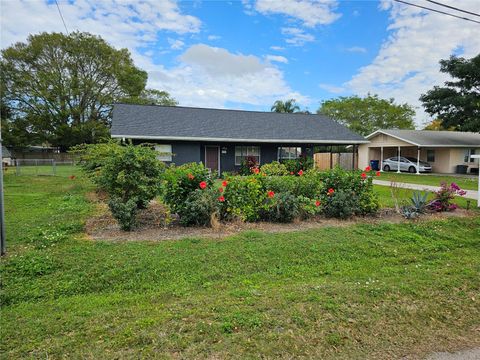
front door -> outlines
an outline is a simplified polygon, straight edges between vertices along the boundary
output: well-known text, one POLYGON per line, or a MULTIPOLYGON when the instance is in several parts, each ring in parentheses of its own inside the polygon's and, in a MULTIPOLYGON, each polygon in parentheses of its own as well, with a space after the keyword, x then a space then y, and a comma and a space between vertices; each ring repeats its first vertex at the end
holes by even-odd
POLYGON ((219 147, 217 146, 206 146, 205 149, 205 166, 211 170, 211 171, 215 171, 219 172, 219 147))

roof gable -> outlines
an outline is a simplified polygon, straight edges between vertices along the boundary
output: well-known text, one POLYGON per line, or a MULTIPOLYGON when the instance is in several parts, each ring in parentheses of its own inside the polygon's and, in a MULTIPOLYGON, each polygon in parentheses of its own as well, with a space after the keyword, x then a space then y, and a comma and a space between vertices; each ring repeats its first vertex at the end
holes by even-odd
POLYGON ((480 147, 480 133, 467 132, 447 131, 415 130, 380 129, 367 136, 369 140, 381 134, 384 134, 416 146, 433 147, 480 147))
POLYGON ((349 144, 366 143, 365 138, 351 131, 344 126, 329 118, 321 115, 294 114, 233 110, 145 105, 115 104, 113 112, 113 118, 111 131, 112 137, 118 137, 148 139, 183 140, 220 141, 232 142, 236 141, 249 142, 299 142, 349 144))

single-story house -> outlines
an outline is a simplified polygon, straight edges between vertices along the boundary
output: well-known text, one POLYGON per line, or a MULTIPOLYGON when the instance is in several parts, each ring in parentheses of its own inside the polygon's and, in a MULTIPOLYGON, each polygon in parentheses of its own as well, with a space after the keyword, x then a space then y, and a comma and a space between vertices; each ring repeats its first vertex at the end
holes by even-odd
POLYGON ((471 159, 470 155, 480 152, 480 134, 471 132, 441 131, 413 130, 377 130, 366 137, 369 141, 369 143, 359 145, 358 151, 359 155, 358 165, 361 168, 369 165, 371 160, 379 160, 381 165, 383 160, 392 157, 400 156, 405 157, 411 157, 425 161, 432 165, 432 171, 438 173, 456 173, 458 165, 462 165, 467 166, 468 173, 474 173, 478 171, 478 163, 471 159))
POLYGON ((2 146, 2 164, 10 166, 13 164, 11 152, 4 146, 2 146))
POLYGON ((130 139, 135 143, 155 143, 161 160, 178 165, 190 162, 203 162, 207 168, 220 172, 238 170, 245 157, 254 157, 259 164, 269 163, 275 160, 294 159, 302 155, 313 157, 314 146, 349 145, 357 146, 368 142, 364 137, 353 132, 337 122, 325 116, 309 114, 297 114, 251 111, 147 105, 114 104, 111 134, 112 138, 130 139))

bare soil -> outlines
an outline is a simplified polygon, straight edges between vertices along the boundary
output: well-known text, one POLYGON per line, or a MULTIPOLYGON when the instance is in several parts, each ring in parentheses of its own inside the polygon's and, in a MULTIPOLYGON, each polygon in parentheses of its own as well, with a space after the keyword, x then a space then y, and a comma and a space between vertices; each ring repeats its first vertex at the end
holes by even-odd
MULTIPOLYGON (((215 222, 212 227, 185 227, 180 225, 174 214, 171 218, 171 222, 167 220, 166 209, 162 204, 152 201, 148 208, 138 212, 138 226, 134 231, 128 232, 122 231, 104 203, 97 201, 98 209, 97 214, 89 219, 86 224, 86 233, 88 238, 94 240, 121 241, 153 241, 172 240, 186 238, 204 238, 219 239, 246 231, 260 231, 270 233, 277 233, 301 231, 325 227, 342 227, 360 223, 366 223, 373 224, 381 222, 393 223, 410 222, 420 222, 451 217, 464 217, 473 216, 474 212, 461 209, 451 212, 426 214, 415 220, 406 220, 392 209, 381 209, 376 216, 355 217, 346 220, 330 219, 320 216, 306 220, 298 220, 292 223, 278 223, 264 222, 248 223, 239 221, 233 222, 215 222)), ((90 195, 90 200, 95 196, 90 195)))

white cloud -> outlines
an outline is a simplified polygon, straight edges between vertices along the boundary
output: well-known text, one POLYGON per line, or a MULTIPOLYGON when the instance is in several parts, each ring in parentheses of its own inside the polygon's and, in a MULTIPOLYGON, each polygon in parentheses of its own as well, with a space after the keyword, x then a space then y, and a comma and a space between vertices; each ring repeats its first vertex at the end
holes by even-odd
MULTIPOLYGON (((116 47, 128 47, 130 50, 157 40, 157 32, 162 31, 169 31, 181 34, 200 31, 201 23, 198 18, 188 15, 182 14, 176 2, 171 0, 156 1, 152 0, 147 0, 129 3, 112 0, 95 1, 91 0, 80 0, 76 2, 59 1, 59 5, 66 22, 69 31, 79 30, 99 34, 116 47)), ((63 25, 54 2, 19 0, 14 1, 2 1, 2 11, 0 17, 2 34, 1 43, 2 48, 18 41, 24 41, 29 34, 45 31, 65 32, 63 25)))
POLYGON ((183 48, 185 44, 184 42, 178 39, 176 39, 168 38, 167 40, 170 45, 171 49, 175 50, 179 50, 183 48))
POLYGON ((288 63, 288 59, 282 56, 274 55, 266 55, 265 58, 267 61, 274 62, 278 62, 287 64, 288 63))
POLYGON ((332 23, 342 16, 335 12, 337 5, 337 1, 311 0, 257 0, 255 4, 255 10, 263 14, 282 14, 301 21, 305 26, 312 27, 319 25, 326 25, 332 23))
POLYGON ((149 70, 151 86, 167 90, 184 105, 192 105, 208 107, 224 107, 226 102, 231 102, 258 106, 272 103, 278 98, 296 98, 300 103, 308 104, 310 99, 291 89, 286 82, 281 71, 268 62, 262 62, 260 58, 252 55, 234 54, 225 49, 213 47, 203 44, 198 44, 190 47, 179 57, 180 63, 177 67, 169 68, 153 64, 149 70))
MULTIPOLYGON (((180 34, 200 32, 201 24, 200 19, 182 13, 176 2, 169 0, 157 1, 153 0, 129 3, 113 0, 79 0, 74 3, 58 1, 69 30, 87 31, 101 36, 115 47, 129 49, 136 64, 147 71, 149 75, 148 86, 168 91, 184 105, 214 107, 224 107, 229 102, 238 103, 240 107, 245 105, 262 106, 272 104, 277 98, 295 98, 308 105, 309 99, 301 94, 292 90, 284 79, 283 72, 268 61, 252 55, 235 54, 223 49, 200 44, 187 48, 178 59, 178 66, 166 67, 153 61, 154 56, 163 52, 155 46, 163 31, 180 34)), ((28 35, 41 32, 65 32, 54 2, 32 1, 2 1, 1 24, 1 47, 6 47, 17 41, 25 41, 28 35)), ((177 50, 185 46, 181 40, 175 40, 173 36, 168 40, 171 47, 177 50)))
POLYGON ((284 40, 289 44, 295 46, 303 46, 305 43, 314 41, 315 40, 314 36, 310 34, 305 32, 303 29, 291 27, 287 27, 281 29, 282 34, 287 36, 288 37, 284 40))
POLYGON ((277 51, 281 51, 285 50, 285 48, 280 46, 270 46, 270 49, 273 50, 277 51))
POLYGON ((321 83, 319 86, 320 88, 325 90, 331 93, 335 94, 339 94, 345 92, 346 89, 343 87, 338 86, 330 84, 321 83))
POLYGON ((209 35, 207 39, 211 41, 213 41, 221 39, 221 36, 215 35, 209 35))
POLYGON ((345 49, 347 52, 358 53, 367 53, 367 49, 363 47, 355 46, 345 49))
MULTIPOLYGON (((448 76, 439 72, 439 60, 448 58, 453 53, 469 58, 477 55, 480 51, 480 40, 478 24, 470 23, 463 20, 432 12, 428 12, 408 6, 384 1, 381 5, 383 10, 390 10, 391 23, 388 28, 391 32, 387 40, 385 40, 379 52, 371 64, 361 68, 355 76, 345 84, 355 93, 363 95, 369 92, 378 94, 384 98, 394 97, 398 102, 406 102, 417 107, 417 124, 422 124, 428 117, 423 111, 418 97, 436 85, 442 85, 448 76)), ((480 12, 480 3, 467 0, 458 0, 451 4, 475 12, 480 12)))

